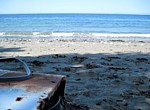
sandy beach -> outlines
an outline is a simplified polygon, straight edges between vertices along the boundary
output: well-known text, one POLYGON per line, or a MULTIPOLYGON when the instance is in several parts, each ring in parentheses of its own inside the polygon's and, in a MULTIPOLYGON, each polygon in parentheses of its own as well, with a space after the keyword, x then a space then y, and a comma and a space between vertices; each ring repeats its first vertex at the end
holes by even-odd
POLYGON ((136 41, 120 41, 122 40, 114 41, 86 41, 64 40, 4 40, 0 40, 0 57, 12 57, 19 58, 26 62, 30 68, 33 74, 35 73, 48 74, 67 75, 67 81, 65 91, 65 97, 68 102, 76 104, 78 107, 78 109, 103 110, 150 110, 150 42, 136 41))

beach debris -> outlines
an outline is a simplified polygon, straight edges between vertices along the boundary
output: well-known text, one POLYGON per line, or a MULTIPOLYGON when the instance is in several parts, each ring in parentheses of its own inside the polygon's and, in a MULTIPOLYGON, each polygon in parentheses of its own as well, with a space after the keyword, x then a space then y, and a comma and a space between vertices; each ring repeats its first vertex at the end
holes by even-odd
POLYGON ((87 57, 75 56, 71 58, 73 62, 77 62, 81 63, 82 62, 86 59, 87 59, 87 57))
POLYGON ((135 96, 139 96, 140 95, 139 92, 131 90, 124 90, 126 91, 122 91, 120 94, 120 96, 124 98, 125 99, 129 99, 134 97, 135 96))
POLYGON ((74 80, 79 81, 81 80, 81 78, 77 78, 74 80))
POLYGON ((95 63, 92 62, 92 63, 85 64, 85 67, 88 69, 97 68, 101 66, 99 66, 95 63))
POLYGON ((102 60, 111 61, 114 59, 122 59, 120 57, 114 56, 109 56, 101 58, 102 60))
POLYGON ((67 74, 66 77, 70 77, 71 76, 67 74))
POLYGON ((105 62, 101 62, 101 65, 108 66, 113 66, 115 64, 108 62, 110 63, 105 62))
POLYGON ((88 107, 88 106, 82 104, 78 105, 80 104, 76 104, 71 102, 69 103, 65 103, 65 108, 68 108, 65 110, 90 110, 88 107))
POLYGON ((67 56, 59 54, 56 54, 51 57, 53 58, 65 58, 67 56))
POLYGON ((140 93, 141 95, 146 97, 149 98, 150 98, 150 90, 146 91, 140 91, 140 93))
POLYGON ((62 71, 70 72, 71 70, 71 68, 70 67, 66 67, 62 69, 64 70, 62 71))
POLYGON ((133 78, 133 83, 136 85, 140 85, 144 84, 144 80, 143 80, 140 78, 135 78, 134 80, 133 78))
POLYGON ((118 83, 122 81, 120 79, 116 79, 116 80, 114 81, 118 83))
POLYGON ((108 40, 111 42, 126 42, 123 40, 108 40))
POLYGON ((86 67, 82 64, 78 64, 76 65, 72 65, 71 69, 72 68, 82 68, 86 67))
POLYGON ((29 62, 36 66, 41 66, 45 63, 40 61, 35 60, 33 61, 29 62))
POLYGON ((129 68, 123 67, 109 67, 109 70, 115 70, 113 71, 123 70, 127 70, 129 68))
POLYGON ((91 94, 90 91, 85 91, 87 92, 82 92, 82 95, 86 97, 90 97, 91 94))
POLYGON ((98 106, 99 106, 103 103, 100 101, 95 104, 98 106))
POLYGON ((97 73, 94 71, 90 69, 88 70, 80 70, 75 73, 78 75, 80 75, 83 76, 81 75, 86 76, 95 76, 97 73))
POLYGON ((136 61, 141 62, 147 62, 149 60, 146 58, 136 58, 136 61))
POLYGON ((114 79, 119 78, 118 75, 110 75, 106 77, 109 79, 114 79))

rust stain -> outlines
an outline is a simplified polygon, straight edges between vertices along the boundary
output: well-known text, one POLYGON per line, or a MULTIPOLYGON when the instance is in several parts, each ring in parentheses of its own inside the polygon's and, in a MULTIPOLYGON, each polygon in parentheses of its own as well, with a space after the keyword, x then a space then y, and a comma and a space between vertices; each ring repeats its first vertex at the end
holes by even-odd
MULTIPOLYGON (((45 110, 45 106, 50 102, 53 95, 54 97, 55 92, 58 91, 61 93, 59 94, 64 94, 64 87, 59 87, 62 86, 62 82, 65 81, 65 76, 61 75, 53 75, 33 74, 31 78, 26 80, 14 82, 0 82, 0 90, 6 88, 13 92, 12 89, 13 91, 16 87, 17 90, 21 90, 21 92, 22 92, 21 94, 16 97, 17 96, 11 96, 14 97, 16 102, 25 103, 26 103, 26 100, 30 100, 33 95, 39 98, 32 100, 34 104, 32 105, 38 110, 45 110), (25 100, 23 100, 24 98, 25 95, 25 100), (26 90, 24 91, 22 91, 22 90, 26 90), (23 93, 23 97, 22 95, 23 93)), ((9 102, 9 99, 10 98, 6 97, 8 100, 9 102)), ((11 109, 7 109, 7 110, 11 110, 12 108, 11 109)), ((13 101, 12 99, 11 101, 13 101)))
POLYGON ((0 87, 4 86, 4 87, 8 86, 6 87, 11 86, 18 86, 23 87, 28 91, 38 91, 36 92, 43 90, 45 90, 45 88, 47 89, 49 87, 53 88, 55 90, 59 85, 61 81, 65 79, 65 77, 60 75, 61 76, 53 75, 47 75, 37 74, 33 74, 31 78, 27 80, 14 82, 0 82, 0 87))

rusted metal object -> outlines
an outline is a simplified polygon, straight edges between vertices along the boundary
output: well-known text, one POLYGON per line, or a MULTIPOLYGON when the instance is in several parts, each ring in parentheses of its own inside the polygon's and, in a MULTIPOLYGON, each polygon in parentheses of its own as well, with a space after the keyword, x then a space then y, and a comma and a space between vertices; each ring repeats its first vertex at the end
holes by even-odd
POLYGON ((16 82, 0 82, 0 110, 51 110, 51 109, 55 104, 51 104, 56 100, 56 103, 60 100, 60 96, 61 97, 63 98, 65 85, 65 77, 63 76, 53 75, 49 75, 33 74, 31 78, 27 80, 16 82))
MULTIPOLYGON (((56 75, 38 74, 32 74, 29 79, 18 81, 14 81, 16 80, 10 81, 11 80, 2 82, 0 82, 0 110, 64 110, 62 101, 64 97, 65 81, 65 76, 61 75, 56 75)), ((16 76, 21 73, 13 71, 13 74, 12 73, 8 75, 10 78, 12 75, 15 76, 16 76)), ((6 78, 7 76, 7 75, 5 76, 6 78)), ((0 71, 3 72, 5 71, 0 71)))

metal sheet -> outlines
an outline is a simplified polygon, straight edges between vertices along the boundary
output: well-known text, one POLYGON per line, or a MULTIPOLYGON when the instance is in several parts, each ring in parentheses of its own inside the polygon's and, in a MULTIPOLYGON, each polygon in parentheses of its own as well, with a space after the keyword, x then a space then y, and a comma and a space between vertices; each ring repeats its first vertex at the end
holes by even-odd
POLYGON ((31 79, 26 80, 17 82, 0 82, 0 110, 41 110, 40 107, 42 103, 40 102, 48 101, 45 99, 50 99, 53 95, 56 90, 57 90, 60 85, 62 81, 65 81, 65 77, 60 75, 48 75, 34 74, 31 79))

